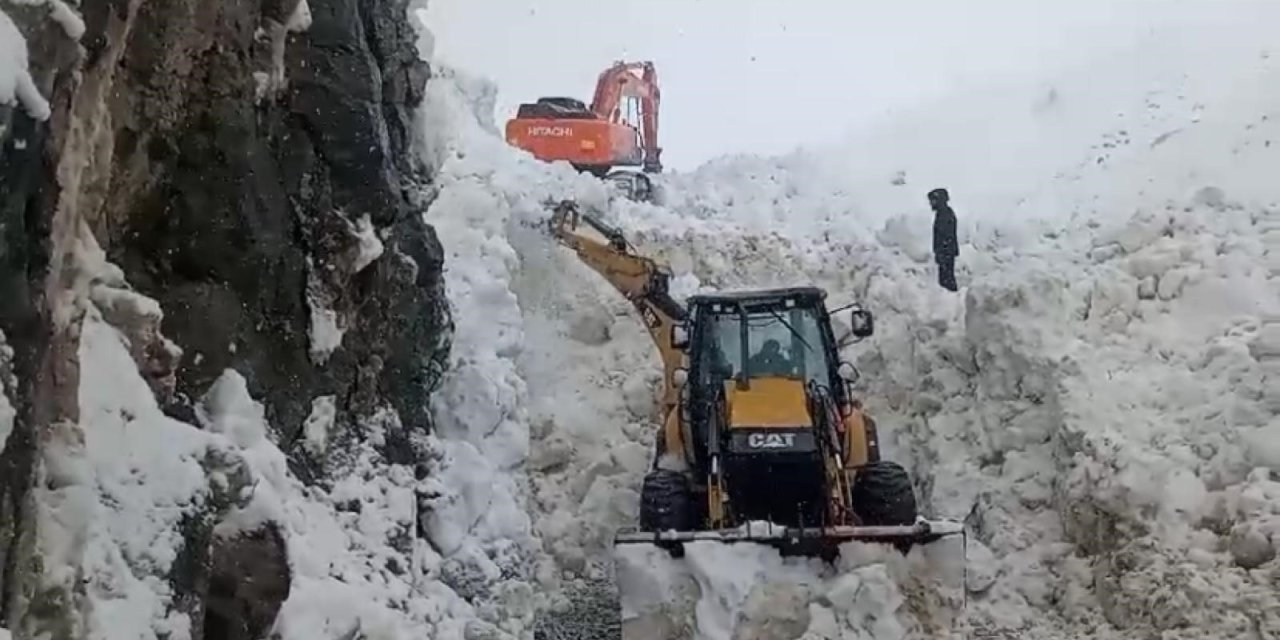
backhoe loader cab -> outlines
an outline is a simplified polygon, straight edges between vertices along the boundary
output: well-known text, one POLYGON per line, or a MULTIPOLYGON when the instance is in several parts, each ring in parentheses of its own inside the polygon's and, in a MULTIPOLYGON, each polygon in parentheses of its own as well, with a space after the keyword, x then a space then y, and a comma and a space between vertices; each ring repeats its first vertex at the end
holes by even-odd
MULTIPOLYGON (((725 390, 725 381, 733 381, 730 389, 737 398, 760 397, 750 391, 772 392, 771 402, 762 403, 761 407, 785 406, 788 395, 798 392, 802 400, 806 387, 817 386, 832 392, 840 399, 847 399, 849 389, 841 373, 852 371, 852 364, 839 362, 837 345, 824 304, 825 292, 816 288, 793 288, 739 293, 693 296, 688 302, 690 384, 688 397, 695 402, 708 400, 725 390)), ((790 420, 807 427, 810 421, 806 414, 784 417, 777 415, 772 420, 790 420)), ((743 420, 762 420, 762 426, 770 422, 769 416, 743 416, 743 420)))
MULTIPOLYGON (((819 526, 824 524, 828 493, 825 457, 843 449, 838 430, 826 422, 837 418, 824 410, 852 406, 849 384, 839 374, 854 371, 851 364, 839 362, 835 339, 824 303, 825 292, 814 287, 692 297, 688 302, 690 324, 689 371, 681 399, 692 431, 686 457, 692 468, 709 469, 716 455, 723 470, 725 500, 733 522, 762 520, 789 526, 819 526)), ((868 441, 864 425, 857 463, 876 457, 874 435, 868 441)))

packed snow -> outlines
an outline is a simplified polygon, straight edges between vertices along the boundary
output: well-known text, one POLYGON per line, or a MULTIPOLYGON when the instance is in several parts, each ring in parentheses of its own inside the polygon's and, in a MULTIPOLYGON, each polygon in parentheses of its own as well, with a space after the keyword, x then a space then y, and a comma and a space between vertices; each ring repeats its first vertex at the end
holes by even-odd
POLYGON ((28 67, 28 54, 26 40, 6 12, 0 7, 0 105, 19 105, 32 117, 39 120, 46 120, 50 114, 50 106, 35 84, 28 67))
MULTIPOLYGON (((384 464, 374 452, 387 428, 398 428, 393 414, 383 412, 365 425, 369 438, 357 450, 343 452, 347 472, 329 488, 307 487, 288 472, 284 453, 271 441, 262 406, 249 395, 244 378, 230 369, 210 388, 198 408, 198 426, 166 418, 132 358, 130 339, 108 320, 113 314, 89 305, 80 328, 80 424, 56 424, 44 446, 41 484, 36 489, 43 594, 83 592, 84 604, 73 611, 78 617, 43 622, 58 637, 154 639, 191 637, 194 632, 171 587, 185 550, 184 530, 217 505, 231 508, 212 533, 229 537, 267 525, 277 526, 287 546, 292 587, 273 629, 281 640, 348 637, 391 638, 469 638, 501 625, 515 638, 530 621, 511 614, 533 598, 527 585, 505 588, 479 583, 476 588, 493 589, 502 606, 481 611, 438 579, 458 558, 443 559, 427 540, 415 538, 415 493, 425 490, 408 466, 384 464)), ((332 423, 332 397, 317 397, 308 426, 308 444, 325 445, 321 432, 332 423)), ((118 295, 135 296, 143 309, 154 302, 123 290, 118 295)))
POLYGON ((48 11, 48 17, 60 26, 65 36, 73 40, 79 40, 84 34, 86 29, 83 19, 76 10, 62 0, 10 0, 11 4, 18 5, 25 5, 37 7, 46 7, 48 11))
MULTIPOLYGON (((50 105, 34 82, 29 69, 29 59, 26 40, 8 14, 0 7, 0 105, 20 105, 33 119, 46 120, 51 114, 50 105)), ((72 40, 80 40, 85 30, 83 19, 71 6, 61 0, 11 0, 12 4, 19 5, 48 6, 50 18, 61 26, 64 34, 72 40)))
POLYGON ((353 220, 343 217, 342 222, 345 227, 347 249, 331 260, 317 264, 313 257, 308 256, 307 261, 308 270, 306 299, 309 311, 309 329, 310 355, 314 362, 323 365, 336 349, 340 346, 351 321, 350 317, 339 314, 334 308, 336 302, 334 290, 328 283, 335 278, 351 278, 365 269, 382 255, 385 248, 368 214, 353 220))
MULTIPOLYGON (((82 327, 79 437, 65 433, 45 450, 49 488, 37 488, 47 580, 68 589, 80 581, 91 604, 79 624, 92 638, 183 638, 191 622, 175 609, 165 577, 182 547, 177 519, 220 499, 232 507, 214 533, 228 536, 273 522, 286 541, 293 586, 273 629, 282 640, 350 637, 457 640, 598 637, 813 640, 946 637, 1263 638, 1280 633, 1280 200, 1272 177, 1280 157, 1280 72, 1252 32, 1213 46, 1163 34, 1140 45, 1148 64, 1106 63, 921 109, 843 146, 780 158, 728 157, 686 175, 663 176, 663 207, 630 203, 566 166, 542 164, 504 144, 492 119, 494 86, 436 63, 419 118, 418 148, 434 176, 428 213, 446 251, 446 283, 457 326, 448 374, 433 401, 439 429, 415 443, 432 457, 427 478, 378 458, 381 435, 399 426, 390 410, 368 421, 366 443, 344 453, 332 487, 308 487, 293 476, 242 376, 227 370, 201 401, 198 427, 164 417, 135 366, 125 334, 93 306, 82 327), (645 547, 610 553, 612 533, 637 519, 638 488, 652 452, 659 371, 656 351, 626 302, 545 233, 546 201, 567 198, 601 210, 644 252, 672 265, 678 297, 700 290, 812 283, 828 288, 833 304, 858 300, 877 314, 877 335, 843 354, 863 373, 858 390, 879 423, 887 455, 911 469, 925 512, 966 521, 968 549, 948 543, 904 555, 872 545, 849 544, 836 565, 779 557, 764 547, 692 545, 682 561, 645 547), (948 186, 962 226, 958 294, 939 289, 930 263, 927 189, 948 186)), ((305 427, 305 447, 327 451, 335 399, 319 395, 305 427)), ((377 256, 381 241, 357 222, 357 265, 377 256)), ((0 394, 0 430, 10 403, 0 394)))
POLYGON ((4 452, 7 441, 12 432, 16 415, 16 410, 9 397, 9 392, 16 392, 16 379, 12 373, 13 349, 7 342, 4 333, 0 330, 0 455, 4 452))
POLYGON ((306 0, 300 0, 285 24, 286 29, 290 32, 298 33, 303 32, 309 29, 312 22, 312 17, 309 4, 306 0))

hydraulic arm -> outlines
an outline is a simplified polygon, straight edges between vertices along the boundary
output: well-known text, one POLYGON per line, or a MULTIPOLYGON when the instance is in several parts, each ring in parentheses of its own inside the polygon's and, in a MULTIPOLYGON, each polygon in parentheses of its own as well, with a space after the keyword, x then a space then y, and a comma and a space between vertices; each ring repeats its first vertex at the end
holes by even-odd
POLYGON ((684 366, 685 354, 677 348, 674 333, 686 318, 686 309, 669 295, 668 286, 671 275, 669 269, 633 252, 620 231, 607 225, 591 214, 582 211, 572 201, 563 201, 554 208, 551 223, 552 233, 560 243, 574 250, 581 261, 601 275, 635 307, 660 353, 664 369, 664 392, 662 400, 664 415, 678 403, 676 385, 671 383, 676 370, 684 366))

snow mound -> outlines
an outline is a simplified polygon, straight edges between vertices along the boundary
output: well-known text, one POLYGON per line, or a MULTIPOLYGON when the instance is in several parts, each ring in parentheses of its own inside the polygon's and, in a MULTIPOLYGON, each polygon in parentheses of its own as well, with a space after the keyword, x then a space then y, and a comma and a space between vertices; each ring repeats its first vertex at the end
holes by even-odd
POLYGON ((50 114, 50 107, 47 101, 38 90, 28 70, 28 55, 26 41, 7 13, 0 8, 0 105, 21 105, 31 117, 40 120, 46 120, 50 114))
POLYGON ((8 344, 3 332, 0 332, 0 453, 4 452, 5 446, 12 431, 16 415, 16 411, 9 397, 10 390, 16 391, 16 381, 12 374, 13 349, 8 344))
MULTIPOLYGON (((206 393, 197 413, 203 429, 164 417, 130 353, 128 340, 91 305, 81 326, 79 425, 56 424, 45 446, 41 481, 36 491, 40 536, 38 551, 44 570, 39 599, 84 590, 85 604, 76 618, 41 621, 56 637, 159 639, 190 636, 196 632, 172 585, 191 578, 182 572, 203 536, 186 537, 192 526, 212 525, 213 536, 232 537, 268 525, 277 527, 287 548, 291 587, 271 632, 280 640, 320 638, 513 638, 531 622, 515 613, 530 609, 533 596, 528 584, 495 582, 493 575, 473 576, 470 593, 456 577, 459 554, 446 561, 428 540, 417 537, 417 494, 429 490, 407 465, 388 465, 375 453, 385 429, 397 427, 390 412, 367 423, 368 441, 350 455, 348 472, 329 487, 308 487, 289 473, 285 455, 270 438, 262 406, 249 395, 244 377, 228 369, 206 393), (492 591, 492 603, 474 590, 492 591)), ((327 402, 320 397, 317 413, 324 414, 327 402)), ((137 295, 144 307, 155 302, 137 295)))
MULTIPOLYGON (((34 119, 43 121, 49 118, 51 111, 49 103, 41 93, 30 74, 26 40, 7 13, 0 8, 0 105, 19 105, 34 119)), ((85 32, 84 21, 77 11, 62 0, 13 0, 12 4, 19 5, 44 6, 48 7, 48 17, 60 26, 65 36, 73 40, 79 40, 85 32)))
POLYGON ((325 638, 356 634, 386 638, 431 637, 461 637, 465 618, 476 616, 457 594, 429 575, 437 558, 423 540, 414 540, 414 495, 419 486, 410 467, 380 464, 373 451, 386 424, 368 424, 372 442, 353 453, 350 471, 327 489, 307 487, 289 473, 284 454, 268 439, 263 407, 249 396, 244 379, 234 371, 226 371, 205 396, 200 415, 208 430, 228 436, 247 461, 256 480, 252 501, 220 523, 215 533, 226 537, 271 522, 279 526, 287 548, 292 583, 273 630, 281 638, 325 638))
POLYGON ((44 568, 38 600, 82 592, 89 604, 74 618, 46 621, 68 637, 111 638, 156 638, 190 634, 190 619, 174 600, 170 580, 187 551, 183 523, 215 509, 218 502, 241 500, 243 485, 231 481, 244 470, 225 442, 190 426, 169 419, 160 412, 149 385, 139 376, 123 335, 105 321, 95 307, 90 307, 81 326, 79 424, 54 423, 44 445, 41 481, 35 490, 39 539, 36 551, 44 568))
POLYGON ((817 559, 781 558, 776 551, 760 545, 713 545, 701 542, 687 545, 685 560, 675 561, 664 551, 646 547, 629 547, 618 551, 617 583, 623 594, 623 639, 704 637, 709 640, 782 640, 857 637, 898 639, 908 637, 943 637, 953 627, 956 604, 947 598, 963 597, 952 588, 958 573, 941 557, 931 557, 938 549, 916 550, 907 556, 881 545, 844 544, 839 561, 832 567, 817 559))

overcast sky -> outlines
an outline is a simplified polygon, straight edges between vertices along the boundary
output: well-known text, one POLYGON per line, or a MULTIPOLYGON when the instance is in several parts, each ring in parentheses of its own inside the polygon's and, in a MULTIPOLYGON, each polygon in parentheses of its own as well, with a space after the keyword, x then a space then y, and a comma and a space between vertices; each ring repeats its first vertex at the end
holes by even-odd
POLYGON ((552 95, 571 95, 589 103, 597 74, 616 59, 655 61, 663 93, 660 133, 667 168, 689 169, 714 156, 733 152, 783 153, 798 145, 825 141, 879 114, 940 95, 959 85, 1057 66, 1133 41, 1163 24, 1247 19, 1250 4, 1265 4, 1270 0, 895 0, 428 0, 427 21, 435 36, 435 57, 449 64, 494 80, 499 88, 496 118, 500 127, 520 102, 552 95))

